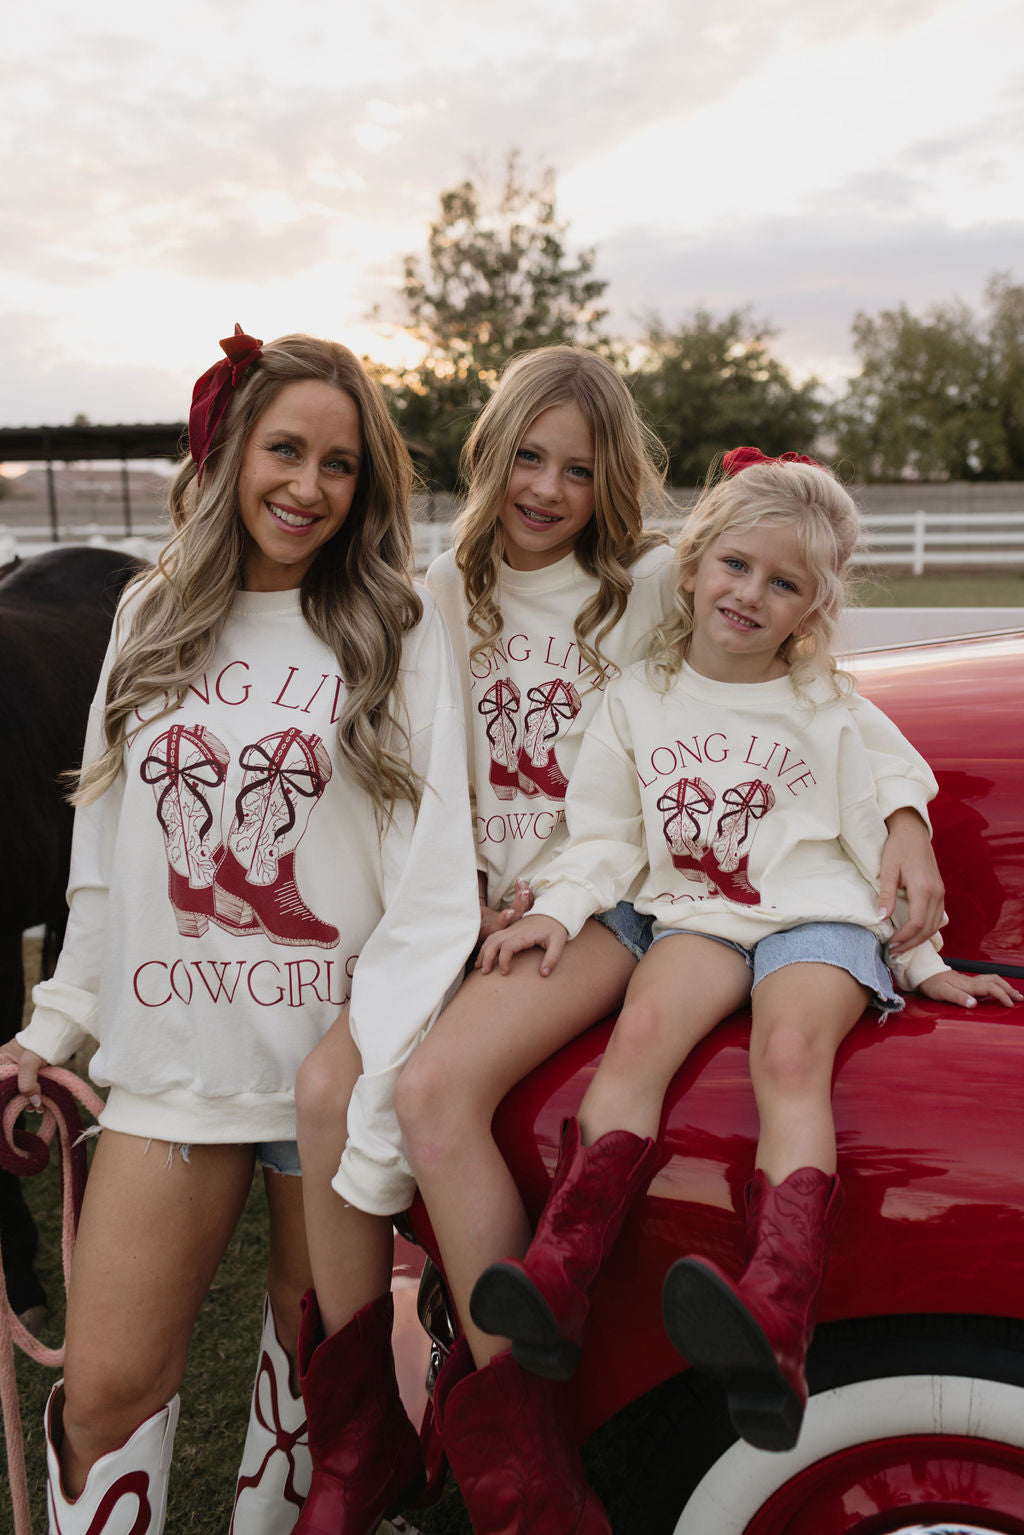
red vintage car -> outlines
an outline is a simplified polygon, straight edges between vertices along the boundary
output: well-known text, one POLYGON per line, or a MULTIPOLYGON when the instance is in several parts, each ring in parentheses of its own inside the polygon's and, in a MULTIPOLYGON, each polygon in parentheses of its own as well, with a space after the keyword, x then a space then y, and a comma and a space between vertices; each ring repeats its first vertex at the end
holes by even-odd
MULTIPOLYGON (((1024 1535, 1024 1008, 982 1003, 971 1013, 914 996, 899 1019, 882 1028, 867 1014, 844 1044, 835 1070, 834 1105, 846 1206, 834 1242, 808 1367, 811 1398, 796 1449, 772 1455, 735 1440, 719 1388, 686 1367, 662 1330, 660 1297, 665 1271, 681 1253, 700 1252, 738 1273, 742 1257, 741 1191, 752 1169, 758 1124, 747 1068, 749 1018, 740 1013, 719 1026, 684 1065, 671 1087, 665 1119, 669 1160, 632 1216, 595 1290, 583 1354, 570 1394, 589 1472, 621 1535, 884 1535, 915 1531, 1024 1535)), ((953 967, 1024 978, 1024 636, 1023 632, 899 647, 855 658, 861 689, 893 718, 933 765, 941 791, 932 808, 936 852, 948 891, 944 954, 953 967)), ((563 1117, 575 1112, 612 1026, 608 1019, 555 1055, 507 1096, 496 1119, 497 1138, 532 1210, 539 1213, 554 1169, 563 1117)), ((435 1336, 435 1359, 447 1345, 442 1279, 428 1263, 420 1292, 420 1313, 435 1336)), ((429 1225, 416 1207, 413 1230, 429 1246, 429 1225)))

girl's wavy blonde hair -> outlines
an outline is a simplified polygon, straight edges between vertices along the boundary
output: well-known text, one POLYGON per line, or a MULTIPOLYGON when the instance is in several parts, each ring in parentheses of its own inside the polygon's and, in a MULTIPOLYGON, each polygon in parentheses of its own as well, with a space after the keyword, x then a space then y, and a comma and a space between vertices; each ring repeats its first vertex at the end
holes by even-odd
POLYGON ((469 604, 468 624, 477 637, 470 652, 475 655, 493 645, 501 632, 502 616, 495 596, 506 543, 499 516, 521 441, 537 415, 554 406, 573 402, 586 419, 594 440, 594 513, 576 542, 574 553, 581 566, 600 581, 598 590, 578 613, 574 628, 576 644, 584 660, 601 673, 610 665, 600 652, 600 642, 623 615, 633 582, 628 569, 648 548, 666 541, 664 533, 644 530, 644 518, 667 507, 664 482, 668 459, 658 438, 643 424, 631 394, 612 366, 595 352, 565 345, 543 348, 514 356, 504 368, 494 393, 480 413, 465 444, 460 465, 467 501, 454 526, 455 557, 469 604))
POLYGON ((421 785, 408 760, 408 734, 397 718, 397 693, 403 638, 422 618, 422 605, 409 573, 413 539, 409 503, 412 480, 412 461, 377 388, 353 353, 340 344, 296 333, 269 343, 240 383, 215 434, 199 488, 194 461, 183 460, 170 487, 169 506, 174 532, 153 570, 135 582, 130 625, 109 677, 104 715, 105 750, 81 776, 72 801, 83 805, 96 799, 117 778, 135 712, 166 694, 165 714, 179 708, 187 687, 209 664, 237 592, 242 588, 245 558, 250 542, 239 513, 238 483, 245 450, 258 419, 287 384, 315 379, 347 392, 359 409, 363 453, 353 501, 343 526, 320 550, 301 582, 301 611, 312 632, 333 651, 346 686, 337 732, 337 752, 386 822, 401 799, 418 807, 421 785))
POLYGON ((861 528, 857 505, 831 471, 821 466, 792 462, 769 461, 747 467, 733 477, 720 477, 703 490, 687 519, 675 553, 675 610, 655 630, 647 662, 649 672, 662 688, 670 686, 686 654, 694 626, 692 597, 682 582, 695 576, 702 557, 725 531, 767 526, 789 526, 796 531, 802 557, 815 584, 815 596, 797 631, 786 639, 777 654, 787 663, 797 691, 805 692, 813 679, 824 678, 837 698, 849 692, 854 680, 839 668, 832 654, 837 622, 843 609, 850 562, 859 544, 861 528))

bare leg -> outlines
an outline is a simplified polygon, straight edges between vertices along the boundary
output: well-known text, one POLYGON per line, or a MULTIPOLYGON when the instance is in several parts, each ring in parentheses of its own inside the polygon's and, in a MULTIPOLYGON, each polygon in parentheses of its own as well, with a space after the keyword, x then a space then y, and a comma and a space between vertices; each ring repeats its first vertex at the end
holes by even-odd
POLYGON ((86 1189, 69 1287, 61 1470, 66 1494, 77 1498, 94 1461, 123 1443, 144 1420, 170 1400, 181 1385, 196 1315, 239 1217, 252 1180, 252 1148, 238 1145, 193 1145, 190 1162, 168 1144, 106 1130, 100 1135, 86 1189))
POLYGON ((611 1130, 627 1130, 643 1138, 657 1138, 665 1093, 671 1080, 694 1046, 748 997, 752 972, 737 952, 704 937, 679 934, 658 941, 638 964, 604 1055, 582 1101, 578 1116, 583 1144, 589 1145, 611 1130))
POLYGON ((617 1006, 637 961, 603 925, 590 921, 567 948, 551 976, 539 976, 539 954, 531 950, 514 956, 510 974, 472 972, 416 1052, 399 1081, 396 1102, 407 1151, 443 1254, 453 1299, 478 1367, 508 1346, 505 1341, 480 1332, 469 1319, 469 1296, 482 1269, 501 1258, 525 1254, 530 1238, 530 1226, 517 1188, 493 1138, 491 1126, 495 1109, 511 1087, 549 1055, 617 1006))
POLYGON ((371 1215, 345 1203, 331 1186, 347 1139, 347 1109, 352 1090, 363 1069, 360 1056, 350 1033, 347 1006, 321 1041, 301 1065, 295 1089, 306 1231, 312 1275, 325 1336, 330 1336, 348 1323, 360 1308, 389 1291, 393 1257, 393 1228, 389 1218, 371 1215))
POLYGON ((807 962, 789 965, 763 979, 753 991, 750 1071, 761 1123, 756 1165, 775 1186, 800 1167, 813 1167, 831 1175, 836 1169, 835 1133, 831 1107, 832 1074, 838 1046, 862 1016, 871 993, 845 970, 833 965, 807 962))
POLYGON ((297 1337, 301 1318, 300 1301, 313 1282, 305 1232, 303 1179, 264 1168, 264 1180, 269 1216, 269 1256, 267 1276, 267 1288, 277 1336, 290 1361, 290 1382, 294 1393, 298 1391, 297 1362, 297 1337))

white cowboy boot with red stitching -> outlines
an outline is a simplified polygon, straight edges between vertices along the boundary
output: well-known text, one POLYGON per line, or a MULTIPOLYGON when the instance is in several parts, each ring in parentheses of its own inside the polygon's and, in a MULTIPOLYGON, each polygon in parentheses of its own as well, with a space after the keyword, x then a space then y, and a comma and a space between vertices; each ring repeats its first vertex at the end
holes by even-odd
POLYGON ((517 764, 520 691, 511 678, 500 678, 483 695, 477 707, 486 720, 486 731, 490 752, 489 781, 496 797, 505 800, 514 798, 519 790, 519 776, 517 764))
POLYGON ((277 1337, 269 1296, 265 1301, 259 1359, 252 1398, 249 1424, 238 1476, 229 1535, 290 1535, 309 1489, 312 1471, 307 1432, 306 1413, 301 1394, 292 1394, 288 1356, 277 1337))
POLYGON ((657 807, 663 818, 663 832, 674 867, 692 881, 702 882, 705 876, 701 861, 706 849, 706 837, 709 818, 715 802, 714 790, 704 780, 695 777, 682 779, 672 784, 658 799, 657 807))
POLYGON ((123 1445, 101 1457, 92 1466, 79 1497, 68 1499, 61 1483, 59 1448, 62 1440, 63 1384, 60 1380, 50 1393, 45 1415, 49 1535, 160 1535, 164 1528, 170 1466, 180 1398, 176 1397, 144 1421, 123 1445))
POLYGON ((720 801, 721 812, 709 850, 705 856, 705 867, 709 877, 727 898, 740 904, 753 905, 760 903, 760 894, 748 876, 749 855, 759 822, 775 805, 774 791, 768 783, 756 780, 735 785, 723 791, 720 801))
POLYGON ((318 918, 304 901, 295 880, 295 849, 304 834, 313 809, 332 776, 332 764, 320 738, 293 728, 267 736, 243 748, 238 759, 245 775, 235 802, 235 816, 227 841, 227 849, 215 877, 216 912, 241 924, 249 912, 267 936, 279 944, 331 948, 340 942, 339 930, 318 918))
POLYGON ((555 756, 555 743, 563 725, 570 724, 582 707, 576 688, 562 679, 556 679, 529 689, 527 697, 533 706, 524 716, 524 739, 518 760, 519 787, 529 796, 540 793, 551 799, 564 800, 568 782, 555 756))
MULTIPOLYGON (((168 867, 168 893, 180 934, 195 938, 205 933, 211 920, 219 921, 214 905, 214 881, 217 866, 223 854, 221 819, 229 753, 221 741, 203 725, 176 725, 163 732, 153 743, 139 770, 143 781, 152 786, 156 800, 156 813, 163 834, 168 867)), ((246 924, 224 923, 234 931, 259 932, 251 917, 246 924)))

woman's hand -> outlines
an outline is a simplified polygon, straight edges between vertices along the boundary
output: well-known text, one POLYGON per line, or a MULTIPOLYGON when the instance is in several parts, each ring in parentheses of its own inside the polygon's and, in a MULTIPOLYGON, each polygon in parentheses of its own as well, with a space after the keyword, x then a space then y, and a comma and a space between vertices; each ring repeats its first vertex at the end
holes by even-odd
POLYGON ((888 942, 889 951, 896 956, 926 941, 938 931, 944 920, 944 885, 935 859, 928 828, 915 809, 904 807, 892 813, 886 820, 889 835, 882 852, 879 899, 881 916, 891 916, 895 908, 897 891, 905 889, 908 908, 907 920, 888 942))
POLYGON ((38 1089, 38 1074, 41 1067, 47 1063, 42 1057, 20 1045, 14 1038, 0 1046, 0 1061, 12 1062, 18 1066, 18 1089, 36 1109, 42 1105, 38 1089))
POLYGON ((475 967, 485 974, 490 974, 496 963, 503 976, 509 974, 512 959, 517 952, 536 946, 546 950, 538 971, 545 977, 555 968, 568 940, 567 929, 554 918, 538 915, 525 917, 506 932, 493 934, 485 941, 477 958, 475 967))
POLYGON ((533 905, 534 895, 531 886, 524 880, 517 880, 515 884, 515 893, 512 905, 500 911, 495 910, 486 905, 485 891, 481 889, 480 908, 480 928, 478 941, 482 942, 496 933, 502 932, 525 915, 533 905))
POLYGON ((934 1000, 945 1001, 968 1008, 976 1007, 978 999, 988 998, 1010 1008, 1024 1000, 1024 996, 1001 977, 994 975, 967 975, 948 970, 929 977, 920 983, 917 990, 934 1000))

